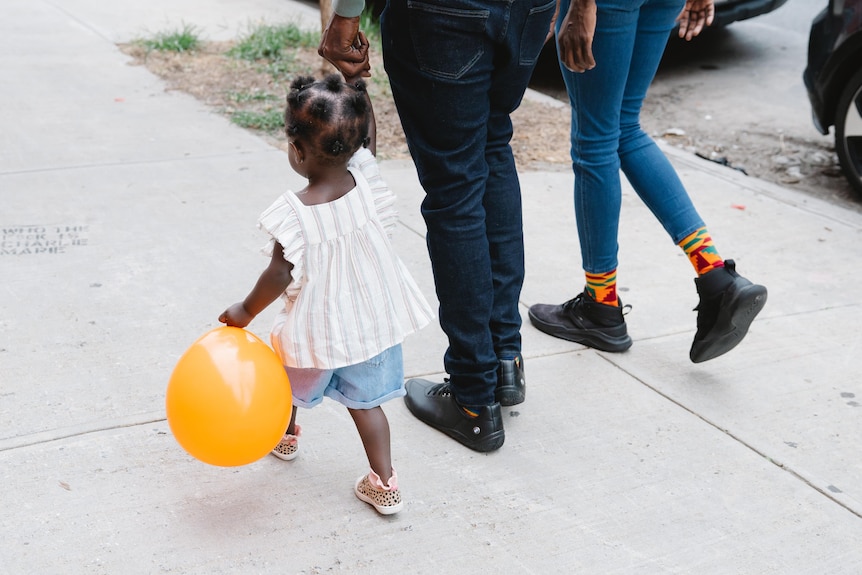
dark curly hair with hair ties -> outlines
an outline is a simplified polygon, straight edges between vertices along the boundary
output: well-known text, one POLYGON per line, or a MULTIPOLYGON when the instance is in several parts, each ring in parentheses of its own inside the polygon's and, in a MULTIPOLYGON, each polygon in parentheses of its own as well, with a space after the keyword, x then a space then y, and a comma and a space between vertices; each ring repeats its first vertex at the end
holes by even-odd
POLYGON ((348 160, 362 145, 367 145, 370 116, 365 81, 359 80, 353 85, 346 84, 338 74, 331 74, 319 81, 310 76, 300 76, 295 78, 290 86, 285 114, 285 129, 288 137, 301 142, 320 159, 334 164, 348 160))

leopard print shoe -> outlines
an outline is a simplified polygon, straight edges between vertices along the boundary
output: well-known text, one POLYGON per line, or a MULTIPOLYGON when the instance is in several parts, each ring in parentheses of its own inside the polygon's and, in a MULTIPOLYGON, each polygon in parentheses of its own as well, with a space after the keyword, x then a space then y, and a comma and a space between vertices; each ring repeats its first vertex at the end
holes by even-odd
POLYGON ((285 434, 279 443, 271 452, 275 456, 280 459, 287 461, 295 459, 298 455, 298 439, 301 435, 301 427, 298 425, 294 425, 295 430, 295 434, 285 434))
POLYGON ((356 482, 354 491, 357 498, 373 506, 381 515, 389 515, 399 512, 403 507, 403 503, 401 495, 397 485, 397 478, 393 469, 392 476, 385 487, 380 478, 374 471, 370 471, 367 475, 360 477, 356 482))

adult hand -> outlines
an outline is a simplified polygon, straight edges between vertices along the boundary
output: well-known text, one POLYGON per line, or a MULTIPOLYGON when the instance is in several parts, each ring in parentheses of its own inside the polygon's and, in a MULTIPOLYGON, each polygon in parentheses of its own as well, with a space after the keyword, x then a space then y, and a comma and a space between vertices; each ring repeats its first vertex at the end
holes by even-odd
POLYGON ((365 53, 365 60, 356 73, 354 67, 347 70, 340 68, 346 84, 353 84, 362 77, 370 77, 370 44, 364 32, 359 31, 356 38, 355 49, 365 53))
POLYGON ((545 41, 546 45, 554 36, 555 32, 555 24, 559 16, 560 0, 556 0, 555 10, 550 23, 549 31, 546 37, 545 41))
POLYGON ((557 37, 558 49, 561 62, 569 70, 575 72, 582 72, 595 68, 595 62, 592 51, 592 43, 595 31, 596 21, 596 5, 595 0, 572 0, 568 10, 562 21, 557 37))
POLYGON ((334 65, 342 74, 348 82, 353 81, 361 77, 370 77, 369 46, 368 40, 363 33, 359 31, 359 17, 346 18, 334 13, 331 18, 323 33, 318 50, 318 54, 334 65))
POLYGON ((712 24, 714 17, 714 0, 687 0, 684 9, 678 18, 679 26, 679 37, 689 41, 700 33, 704 27, 712 24))
POLYGON ((219 316, 218 321, 229 326, 244 328, 250 323, 254 316, 248 313, 243 304, 240 302, 232 305, 228 308, 219 316))

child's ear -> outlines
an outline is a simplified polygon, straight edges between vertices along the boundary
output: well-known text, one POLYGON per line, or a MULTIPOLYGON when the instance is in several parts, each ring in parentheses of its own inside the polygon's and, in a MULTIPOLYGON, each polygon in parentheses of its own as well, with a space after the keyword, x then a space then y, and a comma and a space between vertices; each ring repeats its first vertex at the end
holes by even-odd
POLYGON ((289 144, 293 149, 295 156, 297 160, 300 164, 304 162, 304 153, 301 144, 296 142, 290 142, 289 144))

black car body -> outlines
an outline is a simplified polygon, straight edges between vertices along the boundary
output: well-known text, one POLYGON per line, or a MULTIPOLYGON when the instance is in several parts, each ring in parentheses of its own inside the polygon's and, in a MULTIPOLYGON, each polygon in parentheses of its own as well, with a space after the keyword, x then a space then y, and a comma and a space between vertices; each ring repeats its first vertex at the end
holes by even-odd
POLYGON ((736 21, 748 19, 774 10, 785 4, 787 0, 715 0, 714 4, 715 10, 715 15, 712 27, 722 27, 736 21))
POLYGON ((853 187, 862 195, 862 0, 829 0, 828 5, 813 21, 809 40, 808 61, 803 77, 811 103, 814 125, 822 134, 828 134, 830 127, 835 126, 835 146, 843 172, 853 187))

